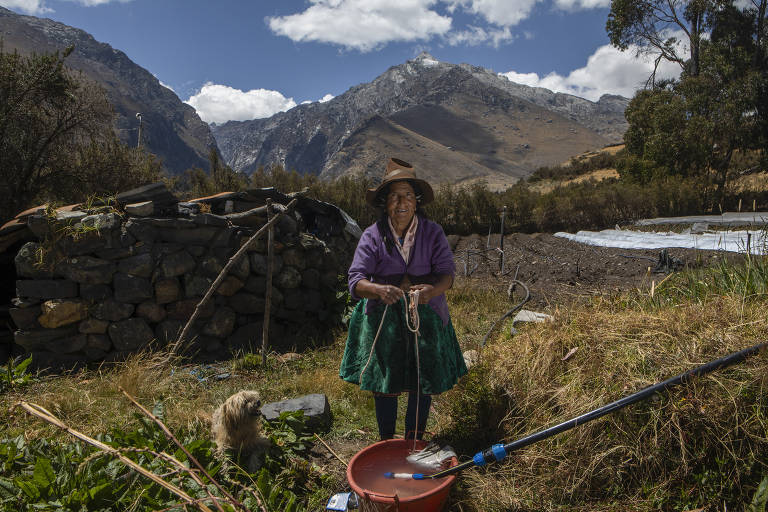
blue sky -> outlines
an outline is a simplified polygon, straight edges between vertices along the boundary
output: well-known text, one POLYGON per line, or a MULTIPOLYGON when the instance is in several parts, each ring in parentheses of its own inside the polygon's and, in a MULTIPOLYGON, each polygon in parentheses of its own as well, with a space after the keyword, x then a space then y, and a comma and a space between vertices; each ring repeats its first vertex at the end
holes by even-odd
MULTIPOLYGON (((202 118, 210 123, 266 117, 306 101, 324 101, 360 83, 371 81, 385 70, 427 51, 439 60, 458 64, 464 62, 494 70, 514 81, 597 100, 604 92, 631 96, 650 73, 650 59, 636 59, 633 51, 621 53, 609 46, 605 26, 611 0, 225 0, 0 0, 0 5, 21 13, 50 18, 89 32, 97 39, 121 50, 197 109, 202 118)), ((679 72, 670 65, 662 74, 671 76, 679 72)))

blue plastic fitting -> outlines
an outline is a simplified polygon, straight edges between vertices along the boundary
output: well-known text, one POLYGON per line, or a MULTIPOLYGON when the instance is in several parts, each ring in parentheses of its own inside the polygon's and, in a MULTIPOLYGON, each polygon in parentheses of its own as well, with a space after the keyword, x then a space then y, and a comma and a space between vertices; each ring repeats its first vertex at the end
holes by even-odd
POLYGON ((424 474, 420 473, 417 473, 413 474, 413 479, 416 480, 423 480, 424 478, 424 474))
POLYGON ((394 478, 394 474, 391 472, 386 472, 385 474, 384 472, 384 477, 389 479, 393 479, 394 478))
POLYGON ((499 461, 505 458, 507 455, 506 451, 503 444, 496 444, 491 447, 492 452, 496 459, 496 461, 499 461))
POLYGON ((478 452, 478 453, 474 455, 473 460, 474 464, 477 466, 483 466, 487 463, 483 455, 483 452, 478 452))

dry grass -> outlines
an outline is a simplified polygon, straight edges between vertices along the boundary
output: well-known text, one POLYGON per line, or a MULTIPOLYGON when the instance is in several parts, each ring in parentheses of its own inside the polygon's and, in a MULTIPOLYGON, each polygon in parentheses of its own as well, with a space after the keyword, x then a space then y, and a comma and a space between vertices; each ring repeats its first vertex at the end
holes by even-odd
MULTIPOLYGON (((196 429, 210 421, 210 416, 220 395, 227 397, 227 391, 214 392, 200 385, 199 380, 182 368, 171 364, 158 365, 158 355, 138 354, 127 361, 69 375, 42 377, 20 391, 0 396, 0 407, 9 408, 20 399, 33 400, 55 414, 74 428, 92 436, 102 433, 113 427, 123 429, 135 425, 134 408, 118 390, 122 386, 142 403, 150 407, 159 400, 164 402, 168 424, 174 428, 196 429)), ((45 426, 17 410, 9 419, 4 435, 15 435, 22 432, 29 438, 44 436, 55 437, 60 434, 51 427, 45 426)))
MULTIPOLYGON (((512 455, 507 462, 463 472, 453 493, 450 510, 474 511, 545 510, 689 510, 704 506, 711 510, 742 510, 753 494, 757 483, 768 474, 768 356, 764 353, 745 362, 528 447, 512 455)), ((693 299, 677 292, 655 301, 643 294, 603 297, 546 311, 556 317, 553 323, 522 326, 514 337, 509 332, 509 321, 496 332, 482 352, 482 362, 453 390, 437 397, 428 427, 465 458, 495 442, 508 442, 577 416, 708 361, 768 339, 765 294, 741 294, 713 285, 693 299)), ((154 356, 140 355, 126 362, 68 376, 44 377, 21 389, 0 395, 0 407, 7 409, 18 399, 32 400, 51 410, 73 427, 89 435, 135 425, 134 410, 117 389, 121 385, 147 407, 162 399, 169 427, 208 436, 211 412, 229 395, 241 389, 256 389, 267 402, 319 391, 328 395, 334 417, 333 429, 323 437, 346 458, 377 437, 371 395, 337 378, 346 333, 339 331, 332 345, 302 354, 299 360, 284 363, 271 356, 265 368, 254 362, 261 358, 249 356, 217 365, 232 374, 229 379, 201 381, 189 372, 200 369, 176 361, 160 366, 154 356)), ((513 305, 503 293, 490 287, 479 290, 458 279, 448 295, 453 322, 463 349, 476 349, 493 322, 513 305)), ((63 438, 60 433, 17 411, 5 423, 2 436, 63 438)), ((707 277, 693 274, 668 281, 678 288, 707 277)))
MULTIPOLYGON (((693 508, 720 492, 724 501, 742 505, 752 498, 755 482, 768 472, 768 358, 764 354, 733 368, 724 370, 681 388, 529 447, 514 455, 512 461, 484 474, 470 471, 466 476, 467 503, 475 502, 478 510, 503 510, 516 509, 553 510, 577 502, 582 509, 658 510, 682 503, 693 508)), ((487 379, 511 399, 515 413, 501 421, 507 442, 577 416, 691 368, 768 338, 764 302, 745 305, 736 297, 718 297, 704 303, 663 309, 621 308, 614 302, 600 301, 560 312, 554 323, 533 325, 512 339, 501 337, 487 349, 486 359, 497 361, 490 367, 487 379), (565 362, 561 360, 573 347, 579 350, 565 362)))
POLYGON ((571 179, 563 180, 544 180, 535 183, 530 186, 531 190, 541 193, 547 193, 552 191, 559 187, 567 186, 573 184, 593 180, 597 182, 611 178, 618 178, 619 175, 616 169, 599 169, 579 176, 571 179))
MULTIPOLYGON (((743 192, 756 191, 763 191, 768 190, 768 172, 761 172, 738 177, 732 181, 729 187, 733 194, 738 194, 743 192)), ((742 207, 743 211, 751 211, 753 205, 749 204, 744 204, 742 207)))

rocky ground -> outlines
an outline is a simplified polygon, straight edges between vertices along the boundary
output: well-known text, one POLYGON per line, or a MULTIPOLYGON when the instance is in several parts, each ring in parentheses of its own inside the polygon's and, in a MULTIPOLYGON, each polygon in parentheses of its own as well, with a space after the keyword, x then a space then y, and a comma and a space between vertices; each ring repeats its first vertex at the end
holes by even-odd
POLYGON ((504 271, 500 267, 500 236, 492 235, 489 244, 486 236, 472 235, 466 237, 448 236, 455 255, 457 279, 473 286, 491 287, 505 292, 511 280, 515 278, 527 285, 531 293, 531 304, 539 306, 561 304, 603 293, 613 293, 638 288, 648 289, 654 281, 657 285, 670 271, 713 265, 725 258, 732 259, 741 257, 733 253, 676 248, 667 249, 667 259, 661 261, 661 251, 656 249, 634 250, 589 246, 545 233, 527 234, 516 233, 504 236, 504 271))

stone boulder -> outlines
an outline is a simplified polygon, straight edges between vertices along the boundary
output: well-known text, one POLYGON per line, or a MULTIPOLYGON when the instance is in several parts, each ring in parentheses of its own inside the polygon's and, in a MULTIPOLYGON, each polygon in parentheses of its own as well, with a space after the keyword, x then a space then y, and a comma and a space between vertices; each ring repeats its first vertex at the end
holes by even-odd
POLYGON ((129 318, 109 325, 108 332, 109 336, 116 349, 120 351, 130 351, 138 349, 150 343, 155 336, 152 330, 143 318, 129 318))
POLYGON ((303 411, 306 421, 307 426, 314 429, 323 428, 327 428, 330 426, 332 419, 330 407, 326 394, 309 394, 297 398, 270 403, 262 406, 261 411, 267 421, 277 420, 282 412, 287 412, 303 411))
POLYGON ((42 304, 41 309, 42 315, 37 319, 41 326, 47 328, 55 328, 81 321, 87 316, 87 309, 85 304, 78 300, 55 299, 46 301, 42 304))

